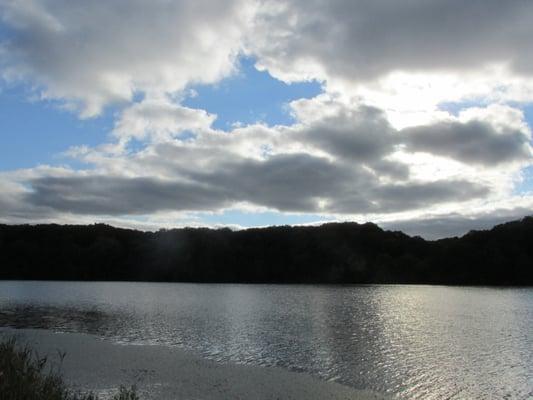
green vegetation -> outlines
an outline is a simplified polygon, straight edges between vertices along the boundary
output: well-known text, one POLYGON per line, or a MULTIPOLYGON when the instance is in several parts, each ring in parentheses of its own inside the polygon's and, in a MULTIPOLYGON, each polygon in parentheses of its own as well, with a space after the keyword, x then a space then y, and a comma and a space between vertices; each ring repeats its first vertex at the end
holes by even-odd
MULTIPOLYGON (((0 342, 0 399, 5 400, 98 400, 98 396, 92 393, 77 393, 67 388, 58 370, 49 364, 46 357, 41 357, 29 347, 19 345, 15 339, 9 339, 0 342)), ((134 388, 128 389, 120 386, 118 393, 112 397, 112 400, 139 400, 134 388)), ((60 358, 65 357, 61 354, 60 358)))

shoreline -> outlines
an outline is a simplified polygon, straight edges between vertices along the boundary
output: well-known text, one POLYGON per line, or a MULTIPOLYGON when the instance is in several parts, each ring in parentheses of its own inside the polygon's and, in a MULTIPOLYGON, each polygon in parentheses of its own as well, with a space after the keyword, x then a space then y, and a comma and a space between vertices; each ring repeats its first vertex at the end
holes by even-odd
POLYGON ((0 327, 0 337, 15 336, 32 347, 42 356, 48 356, 52 365, 59 365, 59 352, 65 352, 66 356, 61 365, 61 371, 67 384, 75 390, 91 390, 104 398, 121 385, 136 385, 142 400, 204 399, 209 400, 236 399, 291 399, 374 400, 391 398, 381 394, 364 390, 358 390, 338 383, 325 381, 307 374, 289 371, 278 368, 214 362, 182 349, 156 345, 121 344, 110 342, 93 335, 77 333, 59 333, 42 329, 17 329, 0 327))

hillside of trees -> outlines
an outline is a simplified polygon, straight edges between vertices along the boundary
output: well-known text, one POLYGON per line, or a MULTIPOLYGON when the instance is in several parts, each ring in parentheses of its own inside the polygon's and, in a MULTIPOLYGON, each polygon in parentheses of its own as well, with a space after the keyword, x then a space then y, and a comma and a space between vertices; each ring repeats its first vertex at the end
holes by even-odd
POLYGON ((87 226, 37 225, 0 225, 0 279, 69 280, 104 280, 218 282, 307 283, 414 283, 492 285, 533 285, 533 216, 521 220, 499 225, 488 231, 473 231, 462 237, 431 241, 397 232, 385 231, 373 224, 334 223, 311 227, 294 227, 284 226, 233 231, 228 229, 189 228, 146 232, 116 228, 100 224, 87 226))

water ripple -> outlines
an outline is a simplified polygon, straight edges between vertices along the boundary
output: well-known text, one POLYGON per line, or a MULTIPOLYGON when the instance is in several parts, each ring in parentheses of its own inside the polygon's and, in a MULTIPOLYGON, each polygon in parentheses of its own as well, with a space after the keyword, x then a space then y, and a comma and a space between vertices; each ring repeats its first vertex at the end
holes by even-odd
POLYGON ((391 393, 406 399, 479 399, 496 398, 525 399, 533 397, 533 289, 505 289, 416 286, 350 286, 339 287, 317 286, 156 284, 146 283, 0 282, 0 325, 18 328, 42 328, 57 331, 90 333, 121 343, 160 344, 192 350, 217 361, 280 367, 308 373, 355 387, 391 393))

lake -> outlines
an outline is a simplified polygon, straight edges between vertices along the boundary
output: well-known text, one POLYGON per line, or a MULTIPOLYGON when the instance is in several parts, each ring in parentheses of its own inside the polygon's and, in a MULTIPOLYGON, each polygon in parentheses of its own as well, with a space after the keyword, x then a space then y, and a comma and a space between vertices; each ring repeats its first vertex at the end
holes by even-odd
POLYGON ((63 332, 90 333, 113 342, 175 346, 217 361, 276 367, 302 372, 360 389, 370 389, 408 399, 487 398, 525 399, 533 397, 533 288, 489 288, 400 285, 338 286, 312 285, 254 285, 108 282, 38 282, 2 281, 0 285, 0 327, 37 328, 63 332))

